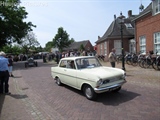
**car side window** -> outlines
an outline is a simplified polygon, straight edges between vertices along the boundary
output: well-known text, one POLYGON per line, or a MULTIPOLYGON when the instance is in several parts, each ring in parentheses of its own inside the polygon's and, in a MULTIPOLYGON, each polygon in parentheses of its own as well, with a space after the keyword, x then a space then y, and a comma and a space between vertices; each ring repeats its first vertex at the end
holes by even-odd
POLYGON ((65 60, 61 61, 60 66, 58 67, 66 68, 66 65, 67 61, 63 61, 65 60))
POLYGON ((88 61, 85 59, 78 59, 77 61, 76 59, 77 68, 80 69, 87 68, 88 65, 88 61))
POLYGON ((98 62, 97 59, 91 58, 92 59, 88 59, 82 58, 83 59, 78 59, 76 60, 77 68, 79 69, 92 68, 96 67, 101 66, 98 62))
POLYGON ((72 60, 68 60, 67 63, 66 68, 75 69, 76 69, 75 64, 76 63, 72 60))

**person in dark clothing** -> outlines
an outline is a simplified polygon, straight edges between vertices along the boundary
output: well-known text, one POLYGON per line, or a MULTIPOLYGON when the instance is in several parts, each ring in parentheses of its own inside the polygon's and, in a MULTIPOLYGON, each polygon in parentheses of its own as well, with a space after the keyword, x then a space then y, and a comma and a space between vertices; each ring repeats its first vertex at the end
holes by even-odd
POLYGON ((8 65, 9 63, 7 58, 5 58, 6 54, 5 53, 1 51, 0 54, 0 93, 2 94, 3 93, 7 94, 11 94, 9 91, 9 83, 8 85, 9 80, 9 76, 8 65), (5 90, 4 88, 5 85, 5 90))
POLYGON ((56 61, 58 65, 59 62, 59 52, 57 52, 56 55, 56 61))
POLYGON ((46 59, 46 54, 44 54, 42 55, 43 59, 43 62, 46 63, 47 62, 46 59))
POLYGON ((11 56, 8 56, 9 66, 8 64, 9 74, 10 77, 14 77, 13 73, 12 75, 13 65, 13 60, 11 56))

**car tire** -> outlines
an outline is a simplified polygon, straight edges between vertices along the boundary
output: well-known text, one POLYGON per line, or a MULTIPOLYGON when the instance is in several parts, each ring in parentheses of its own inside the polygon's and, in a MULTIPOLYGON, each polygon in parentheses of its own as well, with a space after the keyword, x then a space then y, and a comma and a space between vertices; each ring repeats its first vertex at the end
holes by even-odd
POLYGON ((35 64, 37 68, 38 64, 38 63, 36 62, 35 64))
POLYGON ((26 64, 25 62, 25 68, 29 67, 28 66, 27 62, 26 64))
POLYGON ((56 80, 56 84, 59 86, 63 85, 62 84, 59 78, 54 79, 56 80))
POLYGON ((121 89, 121 87, 118 88, 112 91, 113 92, 119 92, 121 89))
POLYGON ((85 85, 83 89, 84 95, 85 95, 87 99, 92 100, 96 100, 97 96, 97 95, 94 91, 92 87, 88 85, 85 85))

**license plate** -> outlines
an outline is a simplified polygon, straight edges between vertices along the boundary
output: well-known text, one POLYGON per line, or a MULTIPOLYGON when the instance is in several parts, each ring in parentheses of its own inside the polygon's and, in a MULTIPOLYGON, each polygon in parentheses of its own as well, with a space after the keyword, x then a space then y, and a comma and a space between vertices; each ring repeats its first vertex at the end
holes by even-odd
POLYGON ((110 88, 109 91, 112 91, 117 89, 119 87, 113 87, 115 88, 110 88))

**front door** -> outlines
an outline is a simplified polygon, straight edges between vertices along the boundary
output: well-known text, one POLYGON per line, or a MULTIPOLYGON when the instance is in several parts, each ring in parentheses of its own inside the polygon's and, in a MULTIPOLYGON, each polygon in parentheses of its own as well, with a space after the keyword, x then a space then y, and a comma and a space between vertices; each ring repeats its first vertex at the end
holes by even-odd
POLYGON ((77 86, 77 70, 75 66, 75 62, 74 62, 70 60, 68 60, 67 63, 66 67, 63 72, 63 73, 65 76, 64 75, 65 83, 70 86, 75 87, 77 86), (74 67, 72 67, 71 63, 73 62, 74 67))

